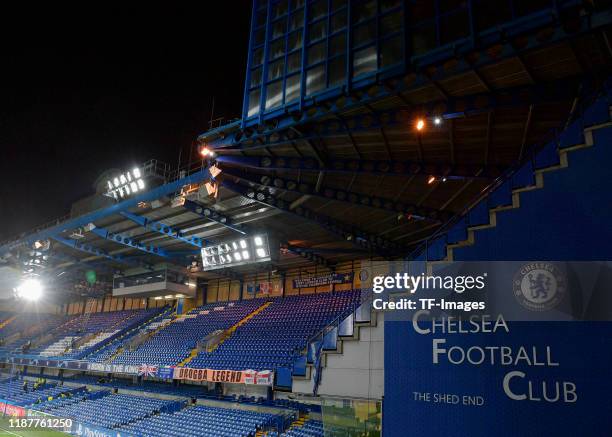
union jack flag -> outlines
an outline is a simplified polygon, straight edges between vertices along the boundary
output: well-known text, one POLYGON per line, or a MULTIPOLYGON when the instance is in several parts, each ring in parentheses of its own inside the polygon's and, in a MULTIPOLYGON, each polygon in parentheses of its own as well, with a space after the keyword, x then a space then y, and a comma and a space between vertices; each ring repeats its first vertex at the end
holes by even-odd
POLYGON ((138 366, 138 375, 146 376, 150 376, 152 377, 156 376, 158 368, 157 366, 150 366, 145 364, 138 366))

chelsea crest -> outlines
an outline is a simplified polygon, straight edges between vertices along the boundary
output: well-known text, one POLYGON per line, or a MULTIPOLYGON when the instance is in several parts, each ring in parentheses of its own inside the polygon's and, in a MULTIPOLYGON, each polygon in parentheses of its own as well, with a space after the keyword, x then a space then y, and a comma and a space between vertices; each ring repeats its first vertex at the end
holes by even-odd
POLYGON ((547 262, 535 262, 523 265, 513 278, 513 292, 519 303, 529 310, 536 311, 546 311, 557 307, 565 295, 567 283, 565 275, 555 264, 547 262))

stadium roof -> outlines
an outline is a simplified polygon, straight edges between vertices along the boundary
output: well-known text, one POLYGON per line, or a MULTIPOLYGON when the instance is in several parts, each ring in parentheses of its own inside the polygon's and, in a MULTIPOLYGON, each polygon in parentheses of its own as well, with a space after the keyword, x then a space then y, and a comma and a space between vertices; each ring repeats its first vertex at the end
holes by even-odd
MULTIPOLYGON (((208 167, 196 167, 166 179, 166 183, 137 196, 81 216, 68 219, 0 246, 0 255, 6 264, 18 265, 31 256, 34 241, 52 239, 47 268, 55 273, 94 267, 111 273, 136 267, 150 269, 161 262, 185 269, 198 255, 200 246, 251 232, 265 232, 275 237, 285 249, 271 268, 281 269, 314 264, 332 266, 339 261, 371 257, 405 258, 445 224, 457 218, 544 143, 562 129, 589 98, 611 67, 608 28, 576 34, 571 38, 556 36, 556 29, 535 33, 521 46, 521 41, 508 41, 461 58, 450 56, 419 67, 404 76, 380 80, 374 85, 319 102, 301 112, 283 113, 252 126, 237 120, 201 135, 198 142, 216 152, 205 164, 215 165, 223 172, 215 178, 220 184, 218 199, 201 197, 174 208, 171 200, 185 185, 202 183, 210 178, 208 167), (70 235, 91 223, 95 225, 76 240, 70 235), (421 131, 416 127, 419 120, 425 122, 421 131)), ((196 274, 204 278, 237 277, 263 267, 256 265, 196 274)))

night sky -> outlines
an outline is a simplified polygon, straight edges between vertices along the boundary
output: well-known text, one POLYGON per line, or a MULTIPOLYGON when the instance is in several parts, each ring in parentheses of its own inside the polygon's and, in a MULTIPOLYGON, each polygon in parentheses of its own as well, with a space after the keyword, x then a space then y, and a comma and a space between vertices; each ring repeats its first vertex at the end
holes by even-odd
POLYGON ((161 7, 148 2, 146 9, 126 4, 114 8, 104 3, 82 3, 80 8, 58 6, 57 1, 44 10, 32 4, 11 16, 3 15, 0 96, 0 241, 68 213, 72 202, 93 193, 93 183, 102 172, 110 168, 127 168, 152 158, 178 165, 179 149, 186 164, 195 137, 207 129, 213 96, 216 100, 214 117, 238 118, 241 110, 251 4, 248 0, 234 1, 203 1, 181 5, 166 1, 161 7))

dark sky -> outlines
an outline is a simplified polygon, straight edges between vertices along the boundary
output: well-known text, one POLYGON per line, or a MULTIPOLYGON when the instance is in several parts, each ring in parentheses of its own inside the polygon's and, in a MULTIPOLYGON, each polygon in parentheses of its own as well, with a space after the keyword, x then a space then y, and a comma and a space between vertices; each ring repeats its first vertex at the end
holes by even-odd
POLYGON ((59 6, 58 1, 44 9, 34 3, 10 14, 3 13, 0 72, 0 240, 68 213, 72 202, 93 192, 92 184, 103 171, 110 168, 130 168, 134 164, 154 158, 177 165, 181 147, 184 161, 196 136, 207 129, 213 95, 216 99, 215 116, 238 117, 241 109, 251 3, 247 0, 194 2, 164 2, 162 7, 150 2, 138 7, 125 4, 115 8, 105 2, 81 3, 80 8, 59 6))

